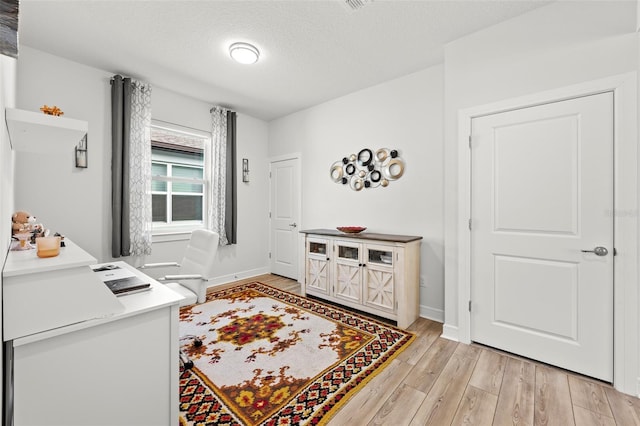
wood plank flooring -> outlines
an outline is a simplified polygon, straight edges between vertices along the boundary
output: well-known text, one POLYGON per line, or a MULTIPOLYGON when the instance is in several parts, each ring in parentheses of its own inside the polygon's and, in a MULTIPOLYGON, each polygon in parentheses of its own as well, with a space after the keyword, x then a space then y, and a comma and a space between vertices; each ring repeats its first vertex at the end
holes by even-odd
MULTIPOLYGON (((349 400, 329 422, 330 426, 388 425, 392 426, 415 425, 549 425, 567 426, 616 425, 621 426, 640 425, 640 399, 620 393, 607 384, 537 362, 474 344, 466 345, 441 338, 442 324, 420 318, 408 329, 416 334, 416 340, 387 367, 349 400)), ((296 281, 274 275, 263 275, 234 283, 259 281, 296 294, 300 294, 300 286, 296 281)))

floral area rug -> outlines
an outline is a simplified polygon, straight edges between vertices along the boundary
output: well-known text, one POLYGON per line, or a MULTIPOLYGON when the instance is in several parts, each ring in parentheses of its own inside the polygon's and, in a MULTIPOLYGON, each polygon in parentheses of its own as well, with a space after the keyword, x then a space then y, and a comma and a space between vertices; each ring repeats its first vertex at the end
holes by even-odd
POLYGON ((207 302, 180 309, 180 336, 194 335, 200 338, 204 344, 197 348, 187 340, 181 341, 182 348, 194 363, 194 368, 180 371, 180 425, 324 425, 346 400, 355 393, 413 341, 414 336, 402 330, 335 307, 283 291, 261 283, 255 282, 208 294, 207 302))

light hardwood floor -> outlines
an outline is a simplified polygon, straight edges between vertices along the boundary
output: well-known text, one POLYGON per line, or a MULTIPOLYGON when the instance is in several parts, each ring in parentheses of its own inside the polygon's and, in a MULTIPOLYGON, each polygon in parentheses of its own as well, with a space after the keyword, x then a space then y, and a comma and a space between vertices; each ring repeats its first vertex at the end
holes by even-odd
MULTIPOLYGON (((640 426, 640 400, 617 391, 607 384, 537 362, 474 344, 466 345, 441 338, 442 324, 420 318, 408 329, 416 334, 416 340, 361 390, 351 398, 329 422, 330 426, 385 425, 393 426, 412 425, 538 425, 580 426, 599 425, 640 426)), ((273 275, 263 275, 234 283, 259 281, 296 294, 300 294, 300 285, 293 280, 273 275)))

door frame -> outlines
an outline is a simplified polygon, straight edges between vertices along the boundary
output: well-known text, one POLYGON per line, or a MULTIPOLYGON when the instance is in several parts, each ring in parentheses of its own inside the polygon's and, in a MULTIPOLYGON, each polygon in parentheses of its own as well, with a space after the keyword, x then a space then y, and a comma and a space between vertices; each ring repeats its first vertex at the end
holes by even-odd
POLYGON ((614 216, 614 242, 617 253, 614 263, 614 365, 613 384, 615 388, 627 394, 640 395, 640 378, 638 374, 639 317, 638 264, 638 166, 637 72, 631 72, 619 75, 461 110, 458 114, 458 163, 457 262, 458 281, 457 290, 457 327, 445 326, 442 336, 465 343, 471 343, 471 316, 468 308, 471 297, 471 234, 468 229, 471 216, 471 152, 469 145, 472 119, 486 115, 604 92, 614 92, 614 211, 609 213, 614 216))
MULTIPOLYGON (((297 178, 299 183, 298 204, 294 207, 297 209, 296 214, 299 219, 298 230, 301 230, 303 221, 302 216, 302 155, 298 152, 286 154, 269 158, 269 215, 272 210, 272 182, 271 177, 272 173, 273 163, 291 160, 297 160, 298 166, 298 174, 297 178)), ((298 260, 297 270, 297 282, 301 284, 304 280, 304 255, 305 251, 304 244, 304 238, 303 234, 298 233, 298 237, 295 249, 298 260)), ((271 217, 269 216, 269 253, 273 253, 273 248, 272 230, 273 222, 271 217)), ((269 258, 269 270, 271 273, 272 258, 269 258)))

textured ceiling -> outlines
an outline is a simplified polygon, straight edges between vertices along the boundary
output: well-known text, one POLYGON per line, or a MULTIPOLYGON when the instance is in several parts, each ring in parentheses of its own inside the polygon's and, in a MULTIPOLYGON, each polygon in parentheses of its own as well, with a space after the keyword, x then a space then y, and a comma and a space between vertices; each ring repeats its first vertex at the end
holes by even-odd
POLYGON ((355 12, 339 0, 185 1, 150 1, 132 0, 102 1, 20 0, 19 40, 22 44, 101 69, 149 81, 153 84, 215 104, 220 104, 268 121, 340 96, 441 63, 443 59, 443 45, 462 36, 537 8, 551 2, 546 0, 511 0, 433 1, 374 0, 355 12), (234 41, 249 41, 260 49, 262 56, 257 64, 245 66, 230 61, 227 48, 234 41))

